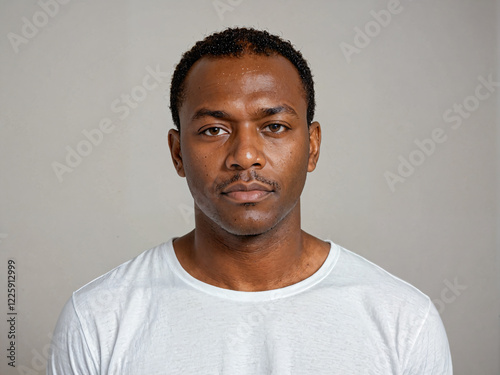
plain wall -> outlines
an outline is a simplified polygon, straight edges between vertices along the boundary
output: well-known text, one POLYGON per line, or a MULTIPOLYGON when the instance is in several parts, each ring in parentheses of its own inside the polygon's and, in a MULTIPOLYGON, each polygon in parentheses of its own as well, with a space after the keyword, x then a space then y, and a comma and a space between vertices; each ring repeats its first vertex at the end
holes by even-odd
POLYGON ((318 169, 310 175, 302 198, 303 229, 323 238, 328 238, 374 262, 422 290, 433 299, 440 312, 448 334, 456 375, 500 374, 498 212, 498 87, 480 90, 481 99, 474 99, 482 78, 499 82, 498 47, 498 3, 492 0, 402 0, 388 21, 375 21, 376 15, 398 1, 199 0, 191 1, 121 1, 75 0, 46 10, 36 1, 0 1, 0 214, 0 304, 0 374, 43 374, 50 336, 62 307, 73 290, 147 249, 190 230, 194 225, 192 202, 185 181, 176 175, 169 156, 166 134, 172 126, 168 105, 169 78, 182 53, 206 35, 232 25, 261 27, 292 41, 308 59, 316 80, 317 120, 322 124, 323 142, 318 169), (17 370, 7 366, 7 299, 5 283, 8 258, 17 261, 17 370), (128 112, 115 106, 121 95, 139 94, 149 68, 163 72, 154 88, 128 112), (112 121, 107 133, 90 149, 82 132, 96 130, 105 119, 112 121), (417 144, 433 137, 442 140, 424 154, 417 144), (68 152, 79 148, 87 156, 67 162, 68 152), (452 120, 455 103, 469 108, 452 120), (403 159, 416 165, 402 168, 403 159), (359 30, 372 34, 362 40, 359 30), (38 24, 31 31, 26 22, 38 24))

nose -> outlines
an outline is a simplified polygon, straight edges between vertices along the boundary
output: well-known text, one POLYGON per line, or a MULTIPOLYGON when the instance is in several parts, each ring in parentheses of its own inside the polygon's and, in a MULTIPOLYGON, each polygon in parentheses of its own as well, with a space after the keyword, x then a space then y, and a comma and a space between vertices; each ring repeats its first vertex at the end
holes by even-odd
POLYGON ((230 142, 230 148, 226 160, 226 168, 233 170, 246 170, 251 168, 258 169, 262 169, 266 163, 266 159, 264 151, 263 139, 257 130, 251 127, 247 127, 243 129, 239 129, 233 133, 230 142))

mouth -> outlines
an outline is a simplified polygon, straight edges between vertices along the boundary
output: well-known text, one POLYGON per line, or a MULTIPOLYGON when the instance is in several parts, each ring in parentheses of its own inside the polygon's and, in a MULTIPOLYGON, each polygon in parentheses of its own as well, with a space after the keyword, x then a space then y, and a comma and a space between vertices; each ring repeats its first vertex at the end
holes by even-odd
POLYGON ((230 185, 222 191, 221 195, 236 203, 256 203, 262 201, 275 191, 271 188, 262 184, 253 182, 249 184, 239 183, 234 184, 230 185))

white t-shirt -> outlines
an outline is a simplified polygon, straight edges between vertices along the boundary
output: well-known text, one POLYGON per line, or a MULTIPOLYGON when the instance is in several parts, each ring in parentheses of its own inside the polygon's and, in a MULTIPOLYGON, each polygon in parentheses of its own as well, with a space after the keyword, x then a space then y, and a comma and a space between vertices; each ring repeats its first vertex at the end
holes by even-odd
POLYGON ((446 335, 439 315, 428 297, 415 288, 361 257, 333 243, 327 259, 318 271, 303 281, 280 289, 258 292, 234 291, 213 286, 197 280, 184 270, 177 259, 171 241, 145 252, 93 281, 76 291, 63 309, 56 328, 47 373, 63 375, 111 374, 115 375, 214 374, 302 374, 445 375, 452 374, 452 364, 446 335))

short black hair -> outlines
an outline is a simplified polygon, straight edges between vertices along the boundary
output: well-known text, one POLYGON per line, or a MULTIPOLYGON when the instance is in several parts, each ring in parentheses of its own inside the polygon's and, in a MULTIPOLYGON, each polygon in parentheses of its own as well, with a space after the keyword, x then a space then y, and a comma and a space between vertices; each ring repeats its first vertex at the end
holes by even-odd
POLYGON ((247 53, 268 56, 278 54, 289 60, 296 68, 302 81, 307 105, 307 125, 312 124, 315 110, 315 103, 314 84, 312 74, 307 62, 299 51, 295 49, 291 43, 265 31, 251 28, 228 28, 223 31, 215 33, 198 42, 188 51, 184 53, 173 74, 170 90, 170 108, 175 126, 180 130, 179 110, 184 98, 184 85, 187 74, 193 65, 203 57, 240 57, 247 53))

